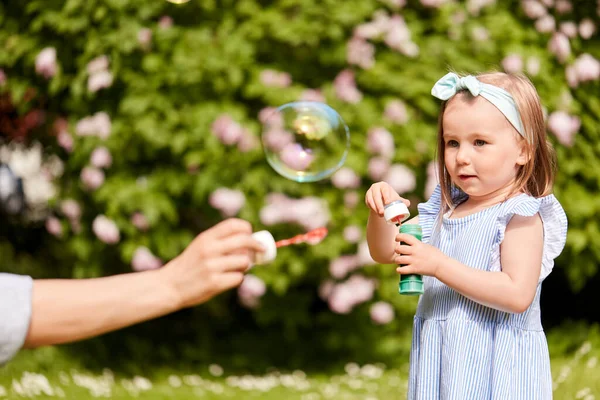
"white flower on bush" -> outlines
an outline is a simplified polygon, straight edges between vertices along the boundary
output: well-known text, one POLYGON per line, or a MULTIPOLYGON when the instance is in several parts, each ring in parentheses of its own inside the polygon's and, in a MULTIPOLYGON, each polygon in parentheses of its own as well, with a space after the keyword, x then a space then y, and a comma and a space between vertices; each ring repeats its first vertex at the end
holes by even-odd
POLYGON ((296 223, 302 226, 307 230, 315 229, 321 227, 326 226, 330 218, 328 207, 325 201, 316 197, 306 197, 299 199, 292 199, 280 194, 274 193, 267 196, 267 204, 260 210, 260 219, 263 224, 268 225, 272 225, 280 223, 296 223))
POLYGON ((375 280, 367 278, 359 274, 351 276, 347 281, 334 285, 328 298, 328 303, 331 310, 336 313, 341 314, 346 314, 352 311, 355 306, 370 300, 373 296, 376 284, 375 280))
POLYGON ((99 168, 109 168, 112 164, 112 157, 110 152, 105 146, 102 146, 95 148, 90 157, 90 162, 94 167, 99 168))
POLYGON ((255 308, 260 304, 260 299, 266 292, 266 285, 263 280, 256 276, 251 274, 246 274, 241 284, 238 288, 238 297, 242 305, 247 308, 255 308))
POLYGON ((376 127, 369 129, 367 139, 367 147, 368 151, 374 154, 379 154, 389 159, 392 158, 395 151, 394 139, 391 133, 386 129, 382 127, 376 127))
POLYGON ((570 44, 568 37, 564 34, 560 32, 555 32, 549 42, 548 47, 549 51, 555 55, 559 61, 559 62, 563 63, 567 60, 571 53, 571 49, 570 44))
POLYGON ((394 318, 394 310, 392 306, 386 302, 380 301, 371 305, 370 310, 370 317, 374 323, 382 325, 390 323, 394 318))
POLYGON ((378 181, 382 179, 389 170, 390 166, 390 163, 388 159, 381 157, 374 157, 369 160, 368 167, 368 174, 370 178, 374 181, 378 181))
POLYGON ((173 24, 173 20, 170 16, 166 15, 163 15, 159 20, 158 25, 161 30, 165 30, 171 28, 173 24))
POLYGON ((578 57, 575 61, 573 65, 577 76, 577 80, 580 82, 594 81, 600 79, 600 61, 599 61, 588 53, 584 53, 578 57))
POLYGON ((369 69, 374 66, 375 60, 374 56, 375 52, 375 46, 360 37, 353 37, 347 44, 347 63, 353 65, 357 65, 364 69, 369 69))
POLYGON ((386 175, 384 176, 383 181, 387 182, 395 191, 401 195, 404 193, 410 192, 414 190, 416 186, 416 179, 414 174, 412 170, 405 166, 401 164, 393 164, 390 168, 386 175))
POLYGON ((347 167, 343 167, 333 174, 331 179, 334 186, 341 189, 354 189, 359 187, 361 182, 360 177, 352 169, 347 167))
POLYGON ((145 231, 149 229, 149 222, 144 214, 140 212, 135 212, 131 217, 131 222, 133 226, 142 231, 145 231))
POLYGON ((590 39, 596 31, 596 27, 594 21, 589 18, 585 18, 580 22, 578 30, 579 30, 579 35, 584 39, 590 39))
POLYGON ((51 216, 51 217, 47 218, 45 224, 46 230, 51 234, 56 237, 61 237, 63 232, 61 223, 59 219, 55 217, 51 216))
POLYGON ((348 69, 347 69, 340 72, 336 77, 333 82, 334 90, 336 95, 339 99, 348 103, 356 104, 362 100, 362 93, 357 89, 354 77, 354 72, 348 69))
POLYGON ((366 39, 374 39, 383 36, 384 33, 387 32, 389 23, 389 16, 385 12, 381 11, 376 11, 372 21, 356 26, 354 30, 354 36, 359 37, 366 39))
POLYGON ((356 269, 360 264, 357 256, 353 255, 345 255, 337 258, 331 261, 329 267, 329 272, 331 276, 337 279, 343 278, 350 272, 356 269))
POLYGON ((235 121, 227 114, 222 114, 214 121, 211 128, 212 133, 218 138, 220 142, 226 145, 231 145, 235 144, 240 140, 243 135, 243 129, 241 125, 235 121))
POLYGON ((137 38, 140 45, 144 50, 148 50, 150 47, 152 40, 152 33, 151 29, 147 28, 143 28, 138 31, 138 33, 137 38))
POLYGON ((43 76, 47 79, 54 77, 56 73, 58 68, 56 58, 56 49, 53 47, 47 47, 42 50, 36 57, 35 62, 35 67, 36 73, 43 76))
POLYGON ((78 136, 96 136, 102 139, 106 139, 110 136, 111 130, 111 122, 110 118, 106 112, 98 112, 92 116, 86 117, 80 120, 76 125, 75 131, 78 136))
POLYGON ((241 191, 224 188, 219 188, 212 192, 209 198, 209 203, 212 207, 221 211, 222 215, 226 217, 231 217, 237 214, 244 205, 246 200, 244 195, 241 191))
POLYGON ((526 67, 527 73, 532 76, 536 76, 539 72, 541 67, 541 62, 539 58, 534 56, 527 58, 526 67))
POLYGON ((98 215, 94 220, 92 224, 92 230, 98 239, 107 244, 114 244, 120 242, 120 233, 118 228, 116 224, 110 219, 103 215, 98 215))
POLYGON ((60 209, 63 214, 70 220, 78 220, 81 216, 82 211, 80 206, 75 200, 71 199, 63 199, 60 204, 60 209))
POLYGON ((543 4, 536 0, 526 0, 522 2, 522 7, 526 15, 531 19, 537 19, 547 14, 547 9, 543 4))
POLYGON ((307 89, 302 92, 302 93, 299 100, 306 101, 321 102, 325 102, 326 100, 324 96, 321 92, 320 90, 312 89, 307 89))
POLYGON ((95 167, 88 167, 83 168, 80 175, 80 179, 86 188, 91 190, 95 190, 104 184, 105 176, 103 171, 95 167))
POLYGON ((110 87, 113 82, 113 77, 112 73, 108 69, 109 61, 107 55, 102 55, 90 61, 87 65, 87 71, 89 75, 87 85, 88 91, 94 93, 101 89, 110 87))
POLYGON ((538 32, 543 33, 550 33, 554 31, 555 29, 556 24, 555 19, 552 15, 547 14, 538 19, 535 23, 535 27, 538 32))
POLYGON ((523 67, 523 60, 519 55, 515 54, 511 54, 506 57, 502 60, 502 65, 504 70, 508 73, 518 73, 522 71, 523 67))
POLYGON ((157 257, 147 248, 143 246, 139 246, 135 251, 132 258, 132 266, 133 270, 138 271, 142 271, 156 269, 162 266, 162 261, 157 257))
POLYGON ((572 11, 572 4, 570 0, 557 0, 555 4, 555 10, 560 14, 564 14, 568 13, 572 11))
POLYGON ((353 192, 348 192, 344 194, 344 206, 349 209, 353 209, 357 206, 359 201, 360 201, 360 197, 357 192, 351 191, 353 192))
POLYGON ((580 127, 581 123, 580 119, 574 116, 572 116, 563 111, 558 111, 551 113, 548 119, 548 128, 556 137, 560 143, 566 146, 572 146, 574 141, 574 137, 580 127))
POLYGON ((578 28, 576 24, 572 21, 565 21, 567 22, 562 22, 559 27, 560 32, 561 32, 569 38, 573 38, 577 37, 578 32, 578 28))
POLYGON ((350 225, 345 227, 343 232, 343 236, 346 241, 350 243, 357 243, 361 240, 362 236, 362 230, 359 226, 355 225, 350 225))
POLYGON ((395 15, 389 19, 387 26, 387 31, 384 38, 385 44, 392 49, 400 52, 408 57, 414 57, 418 55, 419 49, 417 45, 411 41, 411 33, 403 17, 399 15, 395 15))
POLYGON ((290 74, 284 72, 280 72, 273 70, 267 69, 262 71, 260 75, 260 80, 265 86, 274 87, 278 87, 283 88, 291 86, 292 80, 290 74))
POLYGON ((400 100, 394 100, 387 103, 384 113, 384 118, 385 118, 395 123, 400 124, 405 124, 408 120, 408 113, 405 104, 400 100))

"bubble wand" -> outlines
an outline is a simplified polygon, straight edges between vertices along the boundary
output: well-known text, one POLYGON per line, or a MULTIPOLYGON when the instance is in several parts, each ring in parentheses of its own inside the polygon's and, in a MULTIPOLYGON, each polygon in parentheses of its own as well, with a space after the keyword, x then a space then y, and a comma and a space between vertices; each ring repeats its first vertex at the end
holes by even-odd
POLYGON ((307 243, 313 245, 320 243, 327 235, 328 231, 326 227, 321 227, 305 233, 297 235, 291 238, 275 241, 275 240, 271 233, 265 230, 253 233, 252 237, 263 245, 265 249, 265 251, 261 253, 255 253, 253 259, 253 265, 265 264, 274 260, 277 253, 277 248, 303 243, 307 243))

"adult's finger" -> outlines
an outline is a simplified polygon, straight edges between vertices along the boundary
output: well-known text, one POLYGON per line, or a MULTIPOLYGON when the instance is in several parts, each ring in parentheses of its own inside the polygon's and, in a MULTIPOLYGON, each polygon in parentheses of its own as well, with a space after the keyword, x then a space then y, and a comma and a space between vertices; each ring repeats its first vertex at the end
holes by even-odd
POLYGON ((240 285, 244 278, 244 272, 233 271, 235 272, 229 272, 222 274, 219 280, 220 291, 231 289, 240 285))
POLYGON ((252 234, 252 228, 251 224, 247 221, 241 219, 235 218, 231 218, 226 220, 219 223, 206 231, 205 232, 206 235, 218 239, 241 233, 252 234))
POLYGON ((251 260, 248 254, 233 254, 231 255, 222 256, 211 260, 211 262, 217 264, 222 271, 229 272, 245 272, 251 264, 251 260))
POLYGON ((243 252, 243 250, 250 250, 254 252, 261 252, 266 251, 262 244, 247 234, 242 234, 240 233, 223 238, 215 245, 215 249, 218 254, 227 254, 237 252, 243 252))

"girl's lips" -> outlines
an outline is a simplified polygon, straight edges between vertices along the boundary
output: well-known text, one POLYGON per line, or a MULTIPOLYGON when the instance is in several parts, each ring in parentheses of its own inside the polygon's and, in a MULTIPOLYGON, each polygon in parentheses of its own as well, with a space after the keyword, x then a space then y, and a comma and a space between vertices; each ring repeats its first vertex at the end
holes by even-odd
POLYGON ((459 178, 462 180, 466 180, 477 177, 474 175, 459 175, 459 178))

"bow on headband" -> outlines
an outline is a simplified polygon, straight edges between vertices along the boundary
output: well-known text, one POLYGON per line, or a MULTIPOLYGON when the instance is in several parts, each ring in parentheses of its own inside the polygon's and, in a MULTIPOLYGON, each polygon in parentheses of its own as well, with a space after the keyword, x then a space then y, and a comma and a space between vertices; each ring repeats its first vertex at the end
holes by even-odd
POLYGON ((462 78, 454 73, 449 73, 436 82, 431 91, 432 96, 444 101, 451 98, 460 91, 467 90, 474 96, 480 96, 486 99, 498 109, 516 129, 520 135, 524 137, 524 129, 517 106, 511 94, 503 89, 496 86, 480 82, 476 77, 470 75, 462 78))

